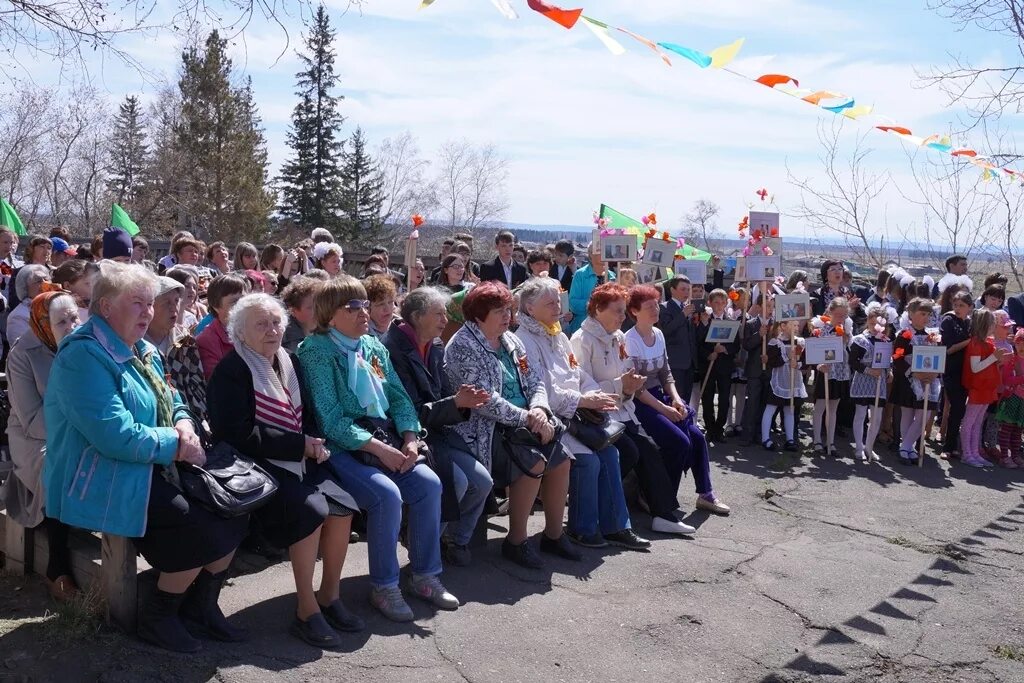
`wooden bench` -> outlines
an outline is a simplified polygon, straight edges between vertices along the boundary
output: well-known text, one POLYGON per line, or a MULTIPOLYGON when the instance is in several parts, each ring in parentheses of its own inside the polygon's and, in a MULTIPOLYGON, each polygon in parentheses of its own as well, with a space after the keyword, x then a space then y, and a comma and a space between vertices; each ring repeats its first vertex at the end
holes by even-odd
MULTIPOLYGON (((149 566, 137 556, 133 543, 125 537, 76 530, 72 531, 69 541, 71 549, 72 567, 76 580, 83 589, 98 589, 104 598, 107 620, 130 633, 135 631, 138 601, 139 572, 148 570, 149 566)), ((48 551, 45 535, 23 527, 0 511, 0 538, 7 572, 18 575, 33 573, 45 575, 48 558, 48 551)))

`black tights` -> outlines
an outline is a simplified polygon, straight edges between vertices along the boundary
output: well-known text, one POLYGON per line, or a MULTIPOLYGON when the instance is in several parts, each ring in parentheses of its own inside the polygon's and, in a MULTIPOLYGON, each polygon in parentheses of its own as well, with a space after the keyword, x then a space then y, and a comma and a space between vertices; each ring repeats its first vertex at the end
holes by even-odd
POLYGON ((46 576, 49 580, 54 581, 61 576, 72 574, 71 560, 69 544, 69 537, 70 527, 57 519, 46 517, 42 523, 35 528, 46 531, 48 547, 48 561, 46 571, 46 576))

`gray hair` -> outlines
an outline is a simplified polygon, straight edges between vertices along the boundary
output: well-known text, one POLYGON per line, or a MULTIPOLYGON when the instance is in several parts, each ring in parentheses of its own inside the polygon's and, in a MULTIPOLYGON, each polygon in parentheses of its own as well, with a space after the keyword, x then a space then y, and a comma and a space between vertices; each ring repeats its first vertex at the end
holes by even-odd
POLYGON ((450 295, 446 292, 434 287, 420 287, 409 292, 401 304, 400 313, 402 319, 414 327, 416 326, 416 321, 436 305, 445 309, 450 301, 450 295))
POLYGON ((526 309, 532 306, 534 302, 545 294, 550 292, 554 294, 555 298, 559 298, 561 290, 559 282, 552 278, 548 277, 537 277, 529 280, 520 287, 518 292, 519 306, 521 311, 526 311, 526 309))
POLYGON ((142 265, 134 264, 127 264, 104 260, 99 265, 99 271, 93 284, 92 295, 89 311, 91 315, 101 315, 101 304, 103 300, 115 298, 123 294, 144 290, 148 291, 155 298, 159 288, 159 282, 155 273, 142 265))
POLYGON ((15 292, 19 300, 27 297, 28 293, 29 279, 33 277, 40 278, 44 280, 50 277, 50 268, 42 264, 31 264, 22 266, 15 281, 15 292))
POLYGON ((262 293, 254 293, 243 296, 230 311, 227 327, 227 333, 232 343, 236 345, 245 343, 242 338, 244 329, 252 312, 259 310, 278 313, 281 317, 283 327, 288 324, 289 316, 283 304, 277 299, 270 295, 262 293))

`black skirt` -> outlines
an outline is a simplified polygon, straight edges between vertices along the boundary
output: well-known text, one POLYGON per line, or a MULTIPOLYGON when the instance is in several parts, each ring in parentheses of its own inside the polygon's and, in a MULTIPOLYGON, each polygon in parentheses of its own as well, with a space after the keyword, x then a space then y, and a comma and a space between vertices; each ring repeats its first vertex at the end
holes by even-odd
MULTIPOLYGON (((833 401, 849 398, 850 380, 842 380, 828 379, 829 399, 833 401)), ((813 398, 816 400, 825 400, 825 383, 821 374, 816 373, 813 390, 813 398)))
POLYGON ((147 523, 144 537, 133 539, 137 549, 151 566, 161 572, 177 572, 200 568, 222 558, 237 549, 247 531, 248 515, 228 519, 222 518, 190 500, 164 478, 162 468, 154 465, 147 511, 147 523))
POLYGON ((310 535, 321 525, 328 516, 350 516, 353 510, 326 497, 317 487, 330 478, 330 473, 315 461, 307 459, 305 465, 305 476, 301 479, 293 473, 278 467, 264 460, 259 463, 278 481, 278 490, 269 503, 254 513, 259 520, 261 531, 270 543, 279 548, 287 548, 310 535))

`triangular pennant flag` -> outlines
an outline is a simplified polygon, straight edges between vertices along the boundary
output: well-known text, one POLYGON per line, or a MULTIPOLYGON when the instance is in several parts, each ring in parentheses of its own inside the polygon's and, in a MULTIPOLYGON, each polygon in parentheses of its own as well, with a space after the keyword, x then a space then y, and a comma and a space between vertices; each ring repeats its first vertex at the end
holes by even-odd
POLYGON ((846 101, 836 105, 822 106, 823 109, 830 111, 834 113, 840 113, 845 110, 853 108, 855 104, 855 100, 852 98, 847 98, 846 101))
POLYGON ((620 56, 626 52, 624 47, 610 35, 610 27, 602 22, 593 19, 586 16, 581 16, 584 24, 609 50, 614 56, 620 56))
POLYGON ((740 51, 745 41, 745 38, 741 38, 730 44, 716 48, 710 52, 711 64, 711 68, 722 68, 726 66, 734 60, 740 51))
POLYGON ((840 93, 824 90, 820 91, 817 91, 800 99, 811 104, 818 105, 824 99, 834 99, 844 97, 846 97, 840 93))
POLYGON ((896 126, 876 126, 876 128, 884 132, 891 132, 900 135, 912 135, 912 132, 908 129, 904 127, 896 126))
POLYGON ((765 74, 756 79, 757 82, 770 88, 791 82, 796 86, 799 87, 799 81, 796 79, 787 75, 781 74, 765 74))
POLYGON ((583 8, 567 10, 549 4, 541 0, 527 0, 528 6, 535 11, 542 14, 553 21, 567 29, 573 28, 582 14, 583 8))
POLYGON ((870 113, 873 109, 873 105, 858 105, 841 112, 844 117, 855 120, 870 113))
POLYGON ((711 65, 712 61, 711 57, 699 51, 672 43, 659 42, 657 45, 669 51, 676 53, 703 68, 707 68, 711 65))
POLYGON ((659 56, 668 66, 672 66, 672 63, 668 56, 662 53, 655 42, 621 27, 615 27, 620 31, 628 35, 638 41, 647 46, 659 56))
POLYGON ((110 225, 125 230, 129 235, 134 236, 140 232, 139 226, 133 221, 125 210, 115 202, 112 206, 111 219, 110 225))
POLYGON ((27 236, 27 232, 20 218, 12 205, 5 199, 0 198, 0 227, 5 227, 11 230, 16 234, 20 236, 27 236))
POLYGON ((421 10, 426 8, 433 4, 434 0, 423 0, 417 10, 421 10))
POLYGON ((513 7, 509 4, 508 0, 492 0, 492 2, 501 14, 511 21, 519 18, 518 14, 513 7))

